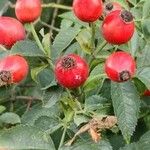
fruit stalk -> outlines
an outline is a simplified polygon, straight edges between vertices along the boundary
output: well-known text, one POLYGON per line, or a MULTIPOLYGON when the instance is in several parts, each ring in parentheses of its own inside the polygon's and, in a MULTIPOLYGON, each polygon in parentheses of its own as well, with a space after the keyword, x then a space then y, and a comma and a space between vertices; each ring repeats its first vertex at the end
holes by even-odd
POLYGON ((57 8, 67 10, 72 10, 72 7, 67 6, 59 4, 53 3, 50 3, 46 4, 42 4, 42 7, 45 8, 50 8, 48 7, 53 8, 57 8))
POLYGON ((64 142, 67 129, 67 127, 64 127, 64 129, 61 139, 59 146, 58 150, 59 149, 62 147, 62 146, 64 142))
POLYGON ((45 55, 46 53, 44 49, 43 46, 40 41, 38 36, 35 30, 33 23, 28 24, 30 25, 30 28, 34 38, 36 42, 39 47, 44 53, 45 55))

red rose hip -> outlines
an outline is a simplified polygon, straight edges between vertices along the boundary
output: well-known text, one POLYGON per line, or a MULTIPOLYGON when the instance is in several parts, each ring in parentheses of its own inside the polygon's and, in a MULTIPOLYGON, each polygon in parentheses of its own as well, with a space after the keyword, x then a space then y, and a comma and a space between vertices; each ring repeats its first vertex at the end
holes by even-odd
POLYGON ((135 23, 134 25, 133 17, 131 13, 125 10, 120 11, 119 9, 108 14, 105 19, 102 25, 102 33, 104 38, 108 43, 113 44, 119 45, 122 44, 127 43, 132 37, 134 33, 135 23))
POLYGON ((9 17, 0 17, 0 44, 6 46, 7 48, 11 48, 17 41, 24 40, 26 35, 25 32, 25 30, 22 24, 17 20, 13 18, 9 17))
POLYGON ((41 0, 17 0, 15 8, 15 12, 18 19, 19 20, 24 23, 27 23, 32 22, 39 18, 41 14, 42 9, 41 4, 41 0))
POLYGON ((73 9, 74 13, 78 19, 82 20, 80 21, 89 22, 93 22, 97 20, 102 14, 103 9, 102 0, 74 0, 73 3, 73 9))
POLYGON ((150 96, 150 90, 145 90, 143 95, 146 96, 150 96))
POLYGON ((88 65, 84 59, 83 59, 79 56, 75 54, 69 54, 69 55, 62 57, 56 62, 55 69, 55 76, 59 84, 66 88, 67 88, 71 89, 76 88, 80 86, 85 82, 88 77, 89 73, 89 69, 88 65))
POLYGON ((28 67, 29 69, 27 61, 21 56, 15 55, 11 55, 13 56, 8 56, 2 59, 0 59, 0 85, 2 85, 0 86, 14 83, 18 83, 23 80, 27 76, 28 72, 28 67))
POLYGON ((111 12, 118 10, 122 10, 122 7, 119 3, 115 2, 108 2, 110 3, 106 3, 104 6, 104 11, 105 15, 107 15, 111 12))
POLYGON ((112 80, 118 82, 122 82, 126 81, 130 79, 134 76, 136 70, 136 66, 135 61, 129 53, 121 51, 119 51, 114 53, 109 56, 105 63, 105 71, 110 80, 112 80))

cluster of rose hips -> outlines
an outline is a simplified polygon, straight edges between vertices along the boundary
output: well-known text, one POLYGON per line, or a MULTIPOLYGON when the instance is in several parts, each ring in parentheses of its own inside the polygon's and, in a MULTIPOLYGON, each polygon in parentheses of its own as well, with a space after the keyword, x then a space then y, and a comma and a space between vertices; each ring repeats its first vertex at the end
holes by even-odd
MULTIPOLYGON (((104 14, 104 18, 103 23, 101 29, 102 34, 104 38, 108 43, 116 45, 119 45, 127 43, 132 37, 134 33, 134 29, 135 27, 132 14, 128 11, 123 9, 123 8, 119 3, 115 2, 111 2, 104 4, 103 4, 102 0, 74 0, 73 3, 73 10, 76 17, 82 21, 89 23, 97 21, 104 14)), ((61 58, 56 64, 55 74, 57 79, 60 84, 61 85, 68 88, 76 88, 83 84, 87 79, 89 74, 89 69, 88 65, 85 60, 84 60, 80 57, 78 55, 72 54, 61 58)), ((129 53, 120 50, 116 52, 115 52, 108 57, 105 63, 105 71, 108 77, 112 80, 116 82, 122 82, 126 81, 130 79, 134 76, 136 70, 136 66, 135 61, 129 53)))
MULTIPOLYGON (((18 41, 24 40, 26 37, 26 33, 24 27, 22 23, 27 23, 35 21, 41 14, 42 7, 41 6, 41 1, 39 0, 17 0, 15 8, 16 15, 17 19, 11 17, 1 16, 0 19, 0 34, 1 32, 0 41, 0 45, 2 45, 9 49, 18 41)), ((0 59, 0 86, 5 85, 11 84, 13 83, 17 83, 21 81, 27 76, 29 68, 28 64, 26 60, 23 56, 17 55, 10 55, 0 59)))
MULTIPOLYGON (((90 22, 94 22, 99 19, 103 14, 104 20, 101 28, 102 34, 104 38, 107 42, 111 44, 118 45, 126 43, 130 40, 133 35, 135 27, 132 14, 128 11, 123 9, 123 8, 119 3, 115 2, 111 2, 103 4, 102 0, 73 0, 73 10, 76 17, 82 21, 90 23, 90 22)), ((42 8, 40 0, 17 0, 15 8, 15 11, 17 19, 9 17, 1 16, 0 19, 0 30, 1 34, 0 39, 0 44, 7 48, 11 48, 17 41, 24 40, 26 36, 25 30, 23 24, 33 22, 40 17, 42 8)), ((81 86, 87 79, 89 75, 89 67, 87 63, 84 59, 79 56, 75 54, 69 54, 69 55, 59 58, 55 65, 55 76, 59 84, 64 87, 72 89, 81 86)), ((135 60, 131 56, 129 53, 122 51, 117 51, 108 57, 105 64, 105 71, 108 77, 112 80, 118 82, 122 82, 126 81, 130 79, 134 76, 136 68, 135 60)), ((12 55, 4 57, 0 61, 0 85, 4 85, 8 84, 17 83, 23 80, 27 76, 29 67, 27 62, 24 57, 17 55, 12 55)))

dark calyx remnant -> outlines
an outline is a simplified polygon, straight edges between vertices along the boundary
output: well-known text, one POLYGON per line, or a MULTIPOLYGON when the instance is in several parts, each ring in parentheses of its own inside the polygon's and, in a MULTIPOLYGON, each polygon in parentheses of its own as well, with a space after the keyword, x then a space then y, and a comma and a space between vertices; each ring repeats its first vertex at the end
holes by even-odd
POLYGON ((121 18, 126 22, 132 22, 133 21, 133 17, 132 13, 126 10, 122 10, 124 11, 121 11, 121 18))
POLYGON ((64 57, 62 61, 62 67, 65 69, 70 69, 75 66, 75 60, 72 58, 68 56, 66 57, 64 57))
POLYGON ((130 79, 131 77, 131 76, 129 72, 130 71, 122 71, 119 75, 119 80, 122 81, 126 81, 130 79))
POLYGON ((110 3, 107 3, 105 7, 107 9, 105 10, 111 11, 113 9, 113 5, 110 1, 110 3))
POLYGON ((4 84, 2 85, 6 84, 10 84, 11 82, 11 75, 10 71, 1 71, 0 74, 0 81, 1 83, 0 84, 4 84))

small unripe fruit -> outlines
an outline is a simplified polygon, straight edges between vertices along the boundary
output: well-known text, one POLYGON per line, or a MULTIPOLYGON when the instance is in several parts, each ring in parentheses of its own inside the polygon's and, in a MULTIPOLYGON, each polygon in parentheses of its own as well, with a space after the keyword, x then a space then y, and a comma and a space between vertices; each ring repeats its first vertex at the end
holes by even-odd
POLYGON ((117 51, 119 52, 116 52, 110 55, 107 59, 105 63, 105 71, 110 80, 112 80, 116 82, 122 82, 126 81, 130 79, 134 76, 136 69, 136 65, 135 61, 129 53, 121 51, 117 51))
POLYGON ((119 45, 122 44, 127 43, 132 37, 134 33, 135 23, 134 25, 133 17, 131 13, 125 10, 120 11, 119 9, 108 14, 105 19, 102 25, 102 33, 104 38, 108 43, 113 44, 119 45))
POLYGON ((73 3, 73 9, 74 13, 78 19, 82 20, 80 21, 89 22, 93 22, 100 18, 101 17, 103 9, 103 7, 102 0, 74 0, 73 3))
POLYGON ((26 35, 25 32, 25 30, 22 24, 17 20, 13 18, 9 17, 0 17, 0 44, 3 45, 8 48, 11 48, 17 41, 24 40, 26 35))
POLYGON ((18 19, 19 20, 23 23, 27 23, 32 22, 36 20, 40 17, 42 9, 41 4, 41 0, 17 0, 15 8, 15 12, 18 19))
POLYGON ((28 73, 29 68, 28 65, 27 61, 21 56, 15 55, 11 55, 13 56, 8 56, 2 59, 0 59, 0 85, 3 86, 1 85, 6 85, 15 83, 19 83, 20 81, 24 80, 28 73))
POLYGON ((71 89, 79 87, 87 80, 89 73, 89 69, 88 65, 84 59, 79 56, 75 54, 69 54, 69 55, 62 57, 56 62, 55 69, 55 76, 59 84, 64 87, 67 88, 71 89))

